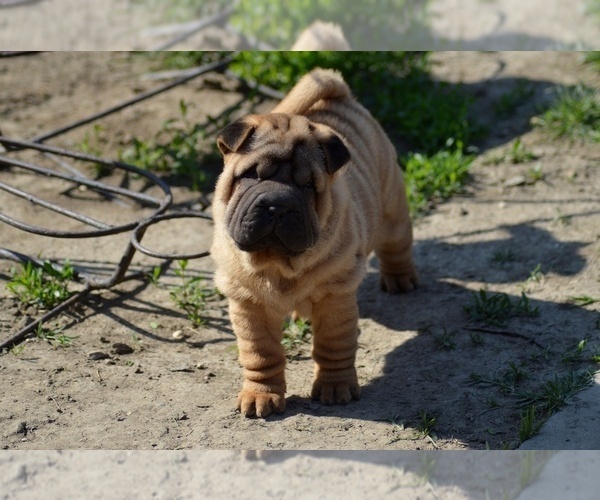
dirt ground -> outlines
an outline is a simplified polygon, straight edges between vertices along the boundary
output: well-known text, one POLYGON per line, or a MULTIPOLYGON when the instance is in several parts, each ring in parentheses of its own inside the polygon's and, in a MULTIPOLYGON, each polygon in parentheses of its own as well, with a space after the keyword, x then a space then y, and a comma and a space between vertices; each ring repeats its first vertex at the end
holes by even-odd
MULTIPOLYGON (((454 454, 431 452, 417 456, 414 452, 291 452, 279 451, 266 460, 244 460, 238 452, 220 450, 147 452, 139 451, 82 452, 68 450, 64 451, 35 451, 0 454, 0 463, 3 473, 0 483, 2 500, 36 498, 36 494, 52 500, 73 496, 75 491, 92 499, 108 498, 108 491, 119 498, 193 499, 202 496, 217 498, 331 499, 339 498, 341 490, 347 498, 405 498, 411 500, 464 500, 468 498, 515 498, 522 488, 520 477, 523 465, 513 452, 478 452, 454 454)), ((552 457, 548 454, 529 463, 535 467, 543 465, 552 457)))
MULTIPOLYGON (((225 449, 332 450, 474 450, 517 446, 521 407, 517 395, 504 393, 495 385, 474 384, 471 375, 496 380, 514 365, 526 375, 516 389, 535 392, 540 384, 588 365, 564 362, 580 340, 587 339, 589 352, 600 349, 599 302, 579 308, 570 302, 572 296, 597 296, 600 276, 599 151, 592 145, 552 139, 528 124, 555 84, 599 85, 597 71, 582 63, 580 53, 442 53, 434 55, 434 74, 451 85, 460 83, 476 97, 475 112, 490 131, 479 150, 468 191, 415 222, 415 254, 422 284, 416 292, 400 297, 380 293, 374 260, 359 291, 360 333, 357 365, 363 398, 344 406, 323 406, 309 399, 312 369, 308 346, 303 346, 287 367, 287 413, 264 420, 242 418, 234 409, 241 376, 225 304, 212 304, 205 327, 193 327, 171 300, 168 287, 178 283, 172 267, 159 286, 134 280, 93 295, 49 325, 64 327, 63 333, 76 338, 65 348, 33 338, 22 344, 23 350, 4 351, 0 357, 0 447, 7 450, 99 449, 153 450, 225 449), (538 317, 512 319, 502 328, 471 322, 462 307, 473 303, 472 292, 482 288, 518 299, 523 290, 540 313, 538 317), (496 118, 493 104, 520 81, 532 88, 532 96, 505 118, 496 118), (533 164, 488 163, 509 149, 517 137, 539 157, 533 164), (436 424, 428 436, 421 432, 423 415, 435 416, 436 424), (528 170, 538 164, 544 179, 528 183, 528 170), (132 354, 113 353, 113 343, 125 343, 134 349, 132 354), (497 254, 511 251, 512 259, 498 263, 497 254), (91 359, 92 352, 106 353, 107 359, 91 359), (529 277, 540 263, 542 272, 529 277)), ((148 60, 121 53, 49 53, 0 59, 0 128, 6 137, 29 138, 89 114, 157 85, 140 77, 151 69, 148 60)), ((178 116, 180 98, 190 103, 189 118, 200 122, 240 97, 197 80, 101 120, 101 153, 111 158, 132 136, 149 139, 166 119, 178 116)), ((88 240, 56 240, 31 235, 1 224, 1 247, 48 259, 70 259, 75 266, 104 276, 116 267, 129 235, 88 240)), ((65 193, 61 183, 2 168, 0 179, 110 223, 137 220, 149 214, 148 209, 111 202, 82 191, 65 193)), ((159 224, 143 240, 149 247, 178 252, 209 248, 211 224, 193 219, 159 224)), ((0 260, 0 340, 39 312, 19 308, 4 285, 14 264, 0 260)), ((65 221, 1 191, 1 210, 29 222, 64 228, 65 221)), ((75 149, 93 131, 90 125, 53 139, 48 143, 75 149)), ((176 207, 197 207, 200 197, 181 186, 173 186, 176 207)), ((213 263, 208 257, 189 263, 193 273, 210 277, 213 263)), ((161 261, 137 254, 131 269, 150 269, 161 261)), ((215 463, 227 464, 237 457, 226 454, 215 463)), ((116 176, 106 182, 125 182, 116 176)), ((129 179, 135 188, 141 181, 129 179)))
MULTIPOLYGON (((527 0, 430 0, 423 30, 414 32, 414 39, 407 35, 400 46, 381 46, 378 50, 588 50, 600 47, 599 20, 587 12, 588 0, 527 0)), ((188 28, 172 27, 190 20, 177 23, 167 16, 173 2, 160 1, 105 0, 101 3, 90 0, 41 0, 7 8, 1 6, 10 4, 12 0, 2 0, 0 4, 0 47, 13 50, 140 50, 153 50, 172 40, 188 28)), ((207 50, 253 48, 244 46, 242 38, 237 34, 208 27, 179 43, 174 48, 180 50, 207 50)), ((290 47, 298 34, 290 33, 290 47)), ((260 40, 260 34, 246 34, 260 40)), ((353 50, 361 50, 366 47, 353 46, 353 50)))

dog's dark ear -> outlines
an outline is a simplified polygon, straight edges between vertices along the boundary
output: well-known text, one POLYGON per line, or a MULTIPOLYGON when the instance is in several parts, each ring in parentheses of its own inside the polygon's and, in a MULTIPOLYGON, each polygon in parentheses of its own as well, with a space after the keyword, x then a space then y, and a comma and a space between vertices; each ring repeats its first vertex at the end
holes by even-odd
POLYGON ((242 119, 234 122, 222 129, 217 138, 217 145, 222 154, 225 155, 232 152, 236 152, 248 138, 255 129, 254 127, 242 119))
POLYGON ((332 133, 331 136, 320 142, 323 151, 325 156, 326 170, 330 175, 334 173, 347 163, 350 158, 350 153, 344 144, 338 136, 332 133))

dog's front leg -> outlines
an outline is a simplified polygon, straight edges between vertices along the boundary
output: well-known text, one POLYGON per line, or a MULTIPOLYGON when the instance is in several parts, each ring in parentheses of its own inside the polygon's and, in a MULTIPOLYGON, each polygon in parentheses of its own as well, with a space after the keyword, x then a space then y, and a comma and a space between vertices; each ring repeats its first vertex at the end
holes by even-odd
POLYGON ((234 331, 236 335, 240 362, 244 369, 244 379, 243 386, 237 401, 238 409, 246 416, 266 417, 273 412, 281 413, 285 408, 285 377, 284 373, 286 360, 284 348, 281 343, 284 314, 279 314, 264 306, 248 301, 230 300, 230 315, 234 331))
POLYGON ((355 292, 344 295, 329 295, 320 300, 313 305, 312 324, 314 333, 312 355, 315 362, 315 378, 312 390, 312 398, 320 400, 323 404, 345 404, 353 398, 358 399, 360 393, 356 370, 354 366, 357 348, 358 326, 358 309, 355 292))

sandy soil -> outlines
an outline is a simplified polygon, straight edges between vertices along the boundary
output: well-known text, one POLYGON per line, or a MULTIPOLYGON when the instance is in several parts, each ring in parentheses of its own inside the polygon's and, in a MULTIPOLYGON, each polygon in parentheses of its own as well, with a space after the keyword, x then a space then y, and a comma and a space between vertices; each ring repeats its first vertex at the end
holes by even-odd
MULTIPOLYGON (((525 2, 518 0, 431 0, 425 31, 416 34, 414 39, 407 36, 401 47, 384 45, 378 50, 525 50, 596 49, 600 46, 599 20, 586 12, 587 0, 529 0, 525 2)), ((174 25, 156 5, 162 5, 124 0, 107 0, 100 2, 89 0, 41 0, 16 7, 3 8, 0 1, 0 46, 5 50, 151 50, 174 38, 179 30, 158 36, 151 28, 174 25)), ((241 38, 208 27, 173 48, 185 50, 239 49, 241 38)), ((298 33, 290 35, 290 48, 298 33)), ((162 2, 163 8, 167 11, 169 2, 162 2)), ((356 51, 365 47, 355 46, 356 51)), ((260 40, 260 34, 253 35, 260 40)))
MULTIPOLYGON (((0 465, 5 473, 0 481, 2 499, 27 499, 43 493, 50 500, 72 496, 76 492, 92 499, 106 498, 109 491, 120 498, 197 499, 199 493, 210 498, 265 498, 284 499, 339 498, 340 492, 349 498, 404 498, 412 500, 486 498, 514 498, 521 489, 519 476, 526 461, 509 452, 476 452, 449 455, 433 451, 419 456, 409 452, 276 452, 265 460, 246 460, 238 453, 229 451, 105 452, 78 452, 64 451, 6 452, 0 455, 0 465)), ((541 467, 551 458, 549 454, 539 454, 529 463, 534 467, 541 467)))
MULTIPOLYGON (((99 293, 50 324, 76 339, 65 349, 33 338, 22 349, 0 355, 0 447, 12 450, 91 449, 316 449, 339 450, 495 449, 516 446, 521 409, 515 394, 503 393, 499 387, 472 383, 471 374, 496 380, 514 365, 526 375, 517 391, 536 391, 541 383, 587 365, 564 363, 564 356, 585 338, 591 351, 599 349, 598 303, 575 308, 569 297, 586 295, 597 297, 600 265, 599 158, 597 148, 584 144, 551 140, 538 129, 530 129, 529 121, 556 83, 598 85, 598 73, 582 63, 578 53, 454 53, 435 55, 434 72, 451 85, 460 83, 476 97, 475 111, 491 132, 479 150, 469 190, 415 223, 415 254, 423 285, 414 293, 401 298, 380 293, 374 261, 359 292, 361 334, 357 365, 364 397, 346 406, 325 407, 309 399, 312 368, 307 345, 302 346, 288 364, 288 408, 286 414, 263 420, 245 419, 235 412, 235 397, 242 378, 224 303, 212 304, 207 326, 194 328, 170 299, 168 287, 178 283, 172 268, 158 287, 136 280, 99 293), (533 318, 514 318, 502 329, 471 322, 462 307, 473 303, 472 292, 481 289, 508 294, 515 301, 524 289, 541 314, 533 318), (519 81, 533 89, 530 98, 506 118, 496 118, 493 104, 519 81), (507 150, 517 137, 539 157, 534 164, 486 163, 507 150), (538 163, 544 178, 534 183, 514 181, 538 163), (423 413, 436 417, 435 429, 428 437, 419 431, 423 413), (114 342, 127 343, 134 353, 121 355, 112 351, 114 342), (512 251, 512 262, 495 262, 495 253, 512 251), (92 360, 89 353, 103 351, 108 359, 92 360), (539 263, 543 274, 528 278, 539 263), (184 338, 173 338, 175 331, 184 331, 184 338)), ((49 53, 0 60, 0 110, 3 134, 26 139, 74 120, 156 85, 139 77, 150 69, 148 60, 119 53, 49 53)), ((178 116, 180 98, 190 103, 190 119, 200 122, 240 97, 196 81, 102 120, 100 148, 110 158, 133 137, 150 138, 166 119, 178 116)), ((105 275, 115 267, 127 242, 127 235, 91 240, 58 240, 32 236, 2 224, 2 247, 49 259, 70 259, 76 266, 105 275)), ((0 170, 0 179, 107 221, 137 220, 149 213, 145 208, 119 205, 84 193, 64 193, 64 186, 11 170, 0 170)), ((208 247, 212 230, 207 222, 166 223, 144 240, 151 247, 180 251, 208 247)), ((0 338, 5 338, 37 311, 19 309, 4 286, 0 286, 0 338)), ((65 222, 2 192, 0 205, 16 217, 57 226, 65 222)), ((90 126, 64 135, 49 143, 73 148, 93 131, 90 126)), ((182 207, 198 205, 199 196, 175 185, 175 204, 182 207)), ((211 259, 193 261, 192 272, 210 277, 211 259)), ((137 255, 132 268, 149 270, 159 261, 137 255)), ((0 260, 0 280, 8 280, 12 263, 0 260)), ((125 182, 118 175, 109 182, 125 182)))

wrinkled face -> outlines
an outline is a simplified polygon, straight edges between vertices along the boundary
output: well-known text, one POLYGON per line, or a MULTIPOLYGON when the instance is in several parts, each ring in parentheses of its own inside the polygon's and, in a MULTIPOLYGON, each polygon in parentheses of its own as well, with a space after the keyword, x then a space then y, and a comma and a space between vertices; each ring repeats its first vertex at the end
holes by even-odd
POLYGON ((225 158, 225 170, 218 182, 226 185, 219 193, 227 207, 224 215, 228 233, 240 250, 247 252, 272 251, 285 256, 296 256, 313 246, 318 241, 320 224, 325 211, 323 198, 331 182, 331 176, 349 160, 349 153, 342 141, 325 126, 310 122, 306 117, 280 114, 252 115, 231 124, 222 131, 217 140, 218 145, 225 158))

